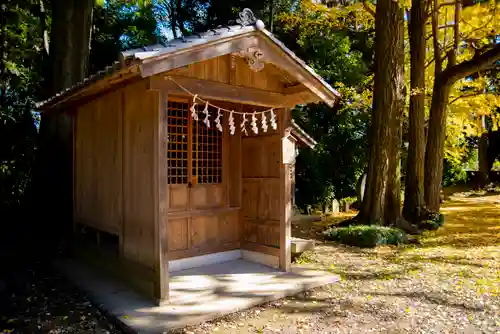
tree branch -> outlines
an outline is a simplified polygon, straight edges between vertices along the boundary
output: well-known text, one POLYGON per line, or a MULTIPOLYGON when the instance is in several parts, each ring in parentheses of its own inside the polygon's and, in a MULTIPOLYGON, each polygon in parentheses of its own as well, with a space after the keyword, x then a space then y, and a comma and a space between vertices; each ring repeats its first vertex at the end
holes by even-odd
POLYGON ((472 92, 474 93, 464 94, 459 96, 455 98, 451 101, 449 103, 450 105, 457 101, 458 100, 464 98, 466 98, 478 96, 486 93, 482 92, 472 92))
POLYGON ((449 61, 447 67, 452 67, 456 65, 458 51, 460 38, 459 29, 459 23, 461 20, 461 0, 457 0, 455 4, 454 21, 454 39, 453 48, 449 53, 448 57, 449 61))
POLYGON ((438 0, 433 0, 433 7, 431 25, 432 23, 433 46, 434 50, 435 72, 435 77, 437 78, 442 71, 442 64, 441 51, 439 46, 438 35, 438 16, 439 12, 438 5, 438 0))
POLYGON ((368 0, 364 0, 363 3, 363 5, 364 9, 374 17, 375 17, 375 10, 369 6, 371 5, 366 1, 368 0))
POLYGON ((442 3, 435 7, 433 6, 432 10, 431 8, 431 4, 434 2, 432 0, 428 0, 427 2, 427 6, 426 11, 427 12, 426 19, 433 15, 435 11, 439 11, 440 8, 446 6, 454 5, 456 3, 454 2, 446 2, 442 3))
POLYGON ((462 78, 466 77, 479 71, 487 69, 493 66, 493 63, 500 60, 500 43, 494 45, 491 49, 487 51, 482 54, 474 56, 472 59, 468 60, 454 66, 448 67, 442 73, 443 83, 451 84, 462 78))
POLYGON ((439 30, 444 29, 451 28, 455 27, 455 24, 446 24, 448 25, 439 26, 438 28, 439 30))
POLYGON ((457 3, 453 1, 451 2, 444 2, 438 5, 440 6, 437 8, 440 8, 446 6, 451 6, 456 4, 457 3))

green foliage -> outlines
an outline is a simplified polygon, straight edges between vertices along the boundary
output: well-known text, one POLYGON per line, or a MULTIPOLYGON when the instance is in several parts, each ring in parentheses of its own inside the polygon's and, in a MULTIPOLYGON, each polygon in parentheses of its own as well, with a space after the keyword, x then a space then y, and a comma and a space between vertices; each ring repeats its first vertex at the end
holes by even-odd
POLYGON ((342 198, 342 201, 350 205, 351 204, 355 203, 358 200, 357 197, 353 196, 348 197, 342 198))
POLYGON ((350 29, 350 21, 357 14, 335 9, 327 9, 323 6, 317 6, 302 2, 298 9, 281 15, 275 32, 281 40, 303 59, 343 95, 333 109, 323 104, 300 106, 294 110, 294 120, 319 142, 314 151, 308 148, 300 149, 296 164, 296 204, 302 208, 312 205, 322 204, 331 201, 333 196, 338 199, 354 195, 357 179, 363 173, 366 163, 367 133, 371 103, 371 80, 372 38, 371 31, 359 29, 355 31, 350 29))
POLYGON ((459 161, 453 161, 449 159, 444 159, 443 178, 443 186, 446 187, 453 185, 467 182, 467 174, 465 169, 463 166, 463 162, 459 161))
POLYGON ((96 72, 111 64, 118 59, 119 52, 125 50, 133 48, 138 48, 147 45, 155 44, 161 37, 157 29, 157 24, 153 10, 153 5, 146 3, 139 7, 133 3, 125 3, 119 0, 106 1, 105 7, 98 6, 94 7, 93 20, 93 26, 90 57, 90 73, 96 72))
POLYGON ((298 111, 306 113, 305 117, 299 115, 298 121, 307 116, 307 122, 299 122, 312 136, 318 140, 318 144, 314 150, 307 148, 301 148, 296 163, 296 202, 299 207, 304 207, 310 204, 324 203, 331 200, 333 195, 338 199, 355 194, 355 186, 358 178, 364 170, 366 162, 366 134, 368 123, 368 115, 364 113, 357 113, 353 111, 337 112, 330 110, 322 105, 317 106, 310 106, 298 111))
POLYGON ((407 235, 402 231, 396 228, 387 227, 375 225, 354 225, 347 227, 331 227, 323 232, 325 239, 342 243, 343 244, 367 248, 375 247, 379 245, 397 245, 406 243, 408 240, 407 235))
POLYGON ((32 12, 35 12, 30 1, 9 1, 3 12, 4 27, 0 32, 4 41, 0 56, 1 62, 0 72, 4 67, 0 82, 0 212, 11 212, 19 209, 23 202, 32 177, 38 134, 36 130, 31 112, 34 103, 38 98, 37 94, 43 82, 41 77, 43 54, 42 33, 40 29, 40 19, 32 12))

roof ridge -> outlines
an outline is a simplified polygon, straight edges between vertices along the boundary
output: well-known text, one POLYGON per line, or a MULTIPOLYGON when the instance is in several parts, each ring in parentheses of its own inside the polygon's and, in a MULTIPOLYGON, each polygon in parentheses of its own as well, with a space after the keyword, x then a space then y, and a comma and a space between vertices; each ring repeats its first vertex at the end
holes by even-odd
POLYGON ((208 36, 211 31, 213 36, 221 35, 222 29, 227 29, 227 32, 233 31, 234 27, 240 27, 240 29, 249 26, 255 26, 258 30, 262 30, 264 27, 264 23, 260 20, 256 18, 252 11, 248 8, 245 8, 238 14, 239 18, 235 20, 231 20, 226 24, 215 27, 204 31, 195 31, 188 35, 182 35, 179 37, 168 40, 163 43, 141 46, 143 47, 125 50, 120 53, 120 57, 121 61, 133 57, 136 53, 160 51, 161 48, 173 48, 177 47, 175 43, 190 43, 196 37, 202 39, 208 36), (232 23, 236 23, 236 25, 229 25, 232 23))

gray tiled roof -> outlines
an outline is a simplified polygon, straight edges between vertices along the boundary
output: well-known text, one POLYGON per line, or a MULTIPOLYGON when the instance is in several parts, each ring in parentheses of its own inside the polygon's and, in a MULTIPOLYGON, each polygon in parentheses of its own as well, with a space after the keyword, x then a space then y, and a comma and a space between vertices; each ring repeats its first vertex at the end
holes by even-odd
POLYGON ((148 46, 143 48, 128 50, 121 53, 122 60, 132 58, 143 60, 168 54, 208 43, 214 41, 244 34, 250 32, 257 30, 254 25, 246 26, 236 25, 238 26, 228 26, 210 30, 202 33, 176 39, 170 41, 164 45, 159 44, 148 46))
POLYGON ((56 94, 49 98, 43 101, 36 102, 36 108, 41 108, 46 105, 65 96, 68 96, 82 88, 86 86, 96 82, 104 78, 116 73, 121 70, 125 67, 120 62, 116 61, 111 65, 107 66, 102 70, 101 70, 96 73, 89 76, 78 82, 72 86, 65 89, 56 94))
POLYGON ((251 13, 253 20, 243 20, 240 13, 240 20, 241 24, 237 25, 227 26, 209 30, 205 32, 175 39, 163 44, 152 45, 141 48, 124 51, 120 54, 120 60, 100 71, 90 76, 44 101, 37 103, 37 108, 42 108, 48 105, 62 100, 90 84, 111 76, 121 71, 141 63, 150 59, 156 59, 165 57, 175 52, 185 50, 212 42, 230 38, 258 31, 262 32, 266 36, 296 62, 305 69, 329 91, 333 95, 337 97, 341 95, 327 83, 306 64, 281 42, 270 33, 264 29, 262 21, 256 21, 251 13))

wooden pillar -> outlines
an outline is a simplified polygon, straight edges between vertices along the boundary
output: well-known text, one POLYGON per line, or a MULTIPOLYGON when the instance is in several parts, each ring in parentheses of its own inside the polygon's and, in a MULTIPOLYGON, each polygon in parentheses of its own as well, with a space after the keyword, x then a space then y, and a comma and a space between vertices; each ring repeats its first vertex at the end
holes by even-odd
POLYGON ((168 96, 165 90, 160 90, 158 94, 157 112, 155 114, 156 123, 155 130, 155 140, 154 147, 155 151, 154 158, 154 172, 155 194, 154 198, 155 202, 155 275, 155 296, 158 304, 163 304, 168 302, 169 294, 169 284, 167 250, 167 233, 168 189, 168 184, 167 155, 168 145, 167 141, 168 135, 168 96))
POLYGON ((281 138, 282 152, 281 156, 280 187, 280 241, 279 264, 281 270, 290 271, 291 257, 291 232, 292 210, 292 182, 291 171, 293 170, 293 166, 295 153, 295 143, 289 139, 289 130, 291 118, 291 111, 288 109, 283 109, 278 120, 281 138))

